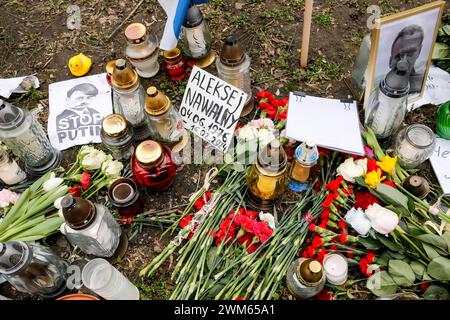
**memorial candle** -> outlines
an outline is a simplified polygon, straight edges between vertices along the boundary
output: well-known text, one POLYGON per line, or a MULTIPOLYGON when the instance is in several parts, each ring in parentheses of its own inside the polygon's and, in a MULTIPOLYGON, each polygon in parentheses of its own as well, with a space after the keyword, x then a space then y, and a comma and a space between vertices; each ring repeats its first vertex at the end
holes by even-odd
POLYGON ((327 281, 332 284, 337 285, 341 285, 345 283, 347 279, 348 269, 348 264, 346 258, 340 254, 329 254, 325 256, 323 263, 327 281))

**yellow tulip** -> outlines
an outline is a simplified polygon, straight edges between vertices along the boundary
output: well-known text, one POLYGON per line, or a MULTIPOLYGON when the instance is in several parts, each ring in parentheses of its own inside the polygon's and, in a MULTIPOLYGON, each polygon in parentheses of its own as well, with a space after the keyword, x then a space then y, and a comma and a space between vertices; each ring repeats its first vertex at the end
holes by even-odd
POLYGON ((385 156, 384 156, 381 162, 377 162, 377 164, 382 170, 390 175, 392 175, 394 172, 397 160, 397 156, 393 157, 393 158, 387 155, 385 156))
POLYGON ((377 185, 387 177, 382 177, 382 173, 380 169, 375 170, 377 171, 372 171, 366 174, 365 181, 365 182, 368 186, 372 188, 376 188, 377 185))

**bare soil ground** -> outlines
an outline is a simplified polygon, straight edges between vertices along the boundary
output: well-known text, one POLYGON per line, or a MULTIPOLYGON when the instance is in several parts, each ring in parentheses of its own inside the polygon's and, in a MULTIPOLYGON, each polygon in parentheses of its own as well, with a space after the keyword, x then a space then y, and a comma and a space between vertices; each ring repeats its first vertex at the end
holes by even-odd
MULTIPOLYGON (((345 98, 349 97, 358 98, 358 93, 351 81, 351 69, 362 38, 369 31, 365 25, 369 15, 365 11, 370 4, 378 4, 384 14, 412 8, 431 1, 405 0, 380 1, 358 0, 314 0, 314 7, 309 66, 303 71, 298 66, 304 6, 304 0, 211 0, 208 5, 202 6, 202 10, 212 32, 214 41, 213 49, 220 50, 223 37, 233 33, 237 34, 243 47, 252 58, 253 93, 263 88, 285 97, 291 90, 301 90, 311 94, 327 97, 345 98)), ((89 75, 104 72, 105 62, 124 56, 125 42, 123 31, 127 23, 108 41, 110 35, 140 0, 42 0, 2 0, 0 14, 0 78, 34 74, 41 80, 41 88, 33 94, 14 96, 9 100, 18 106, 33 108, 39 103, 45 107, 40 114, 40 120, 46 125, 48 99, 48 84, 73 78, 68 69, 67 62, 71 56, 82 52, 92 58, 94 63, 89 75), (81 10, 81 29, 72 31, 65 26, 68 15, 66 11, 69 5, 78 5, 81 10)), ((144 299, 163 299, 168 297, 171 287, 170 272, 172 259, 161 268, 157 275, 148 279, 138 278, 139 270, 167 244, 169 237, 160 239, 161 229, 145 227, 130 242, 127 254, 117 265, 139 288, 144 299)), ((192 164, 180 167, 173 186, 168 192, 147 194, 146 209, 168 209, 187 202, 188 197, 202 181, 208 166, 192 164)), ((156 0, 145 0, 128 22, 143 22, 158 38, 162 35, 165 19, 165 14, 156 0)), ((144 87, 153 84, 164 90, 175 103, 181 100, 186 82, 171 83, 161 71, 155 78, 143 81, 144 87)), ((416 111, 408 116, 407 122, 424 122, 434 128, 434 106, 416 111)), ((63 256, 70 256, 70 248, 63 238, 56 238, 48 240, 63 256)), ((0 292, 14 298, 28 299, 33 297, 19 294, 7 286, 2 286, 0 292)), ((65 151, 64 165, 73 160, 75 151, 65 151)), ((214 66, 206 70, 216 73, 214 66)))

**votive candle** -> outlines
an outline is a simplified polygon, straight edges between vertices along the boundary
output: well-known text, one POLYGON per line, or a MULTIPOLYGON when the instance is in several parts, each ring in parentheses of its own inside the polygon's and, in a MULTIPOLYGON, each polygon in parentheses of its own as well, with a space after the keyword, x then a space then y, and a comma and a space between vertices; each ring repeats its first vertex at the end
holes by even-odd
POLYGON ((343 255, 332 253, 334 254, 329 254, 324 257, 323 265, 326 276, 327 281, 332 284, 337 285, 341 285, 345 283, 347 279, 348 273, 348 266, 347 259, 343 255))

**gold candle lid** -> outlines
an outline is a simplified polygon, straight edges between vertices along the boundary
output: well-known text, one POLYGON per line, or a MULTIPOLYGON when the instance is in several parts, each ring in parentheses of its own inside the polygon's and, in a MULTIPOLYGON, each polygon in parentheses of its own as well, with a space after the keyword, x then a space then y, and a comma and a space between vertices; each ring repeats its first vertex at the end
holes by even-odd
POLYGON ((171 50, 167 50, 163 52, 163 55, 164 59, 170 62, 174 62, 179 60, 181 55, 181 53, 180 49, 176 47, 177 48, 175 48, 171 50))
POLYGON ((113 70, 112 77, 112 84, 116 89, 126 90, 131 88, 135 86, 138 82, 138 76, 135 70, 129 67, 124 59, 118 59, 113 70))
POLYGON ((312 286, 316 285, 322 281, 323 275, 323 269, 321 264, 319 261, 312 259, 305 259, 298 267, 297 274, 297 278, 301 281, 307 284, 312 286))
POLYGON ((159 91, 156 87, 152 86, 147 89, 146 105, 145 109, 148 114, 155 116, 161 115, 168 111, 171 105, 171 101, 163 92, 159 91))
POLYGON ((128 25, 126 29, 125 30, 125 36, 129 42, 138 43, 142 42, 145 38, 147 31, 146 27, 143 24, 139 23, 133 23, 129 25, 128 25))
POLYGON ((108 62, 105 67, 107 74, 112 75, 114 69, 116 64, 116 60, 112 60, 108 62))
POLYGON ((283 174, 287 169, 287 156, 283 148, 278 140, 273 140, 262 149, 259 153, 257 157, 256 166, 261 173, 268 176, 277 176, 283 174))
POLYGON ((128 125, 126 120, 122 115, 118 114, 113 114, 106 116, 103 120, 102 125, 102 129, 107 136, 114 137, 118 137, 123 135, 127 132, 128 128, 128 125))
POLYGON ((136 154, 136 158, 140 163, 145 164, 152 164, 154 163, 162 157, 163 151, 162 147, 158 142, 151 140, 147 140, 142 142, 137 146, 135 154, 136 154))

